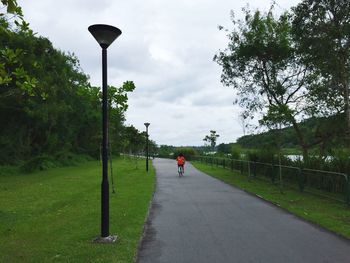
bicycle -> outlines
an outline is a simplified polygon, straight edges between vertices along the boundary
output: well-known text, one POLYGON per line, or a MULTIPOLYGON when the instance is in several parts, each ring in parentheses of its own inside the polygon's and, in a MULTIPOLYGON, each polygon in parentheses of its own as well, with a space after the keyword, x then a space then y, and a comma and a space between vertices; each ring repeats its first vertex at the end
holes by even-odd
POLYGON ((178 171, 179 177, 182 177, 184 172, 184 170, 183 166, 179 165, 181 166, 178 166, 178 171))

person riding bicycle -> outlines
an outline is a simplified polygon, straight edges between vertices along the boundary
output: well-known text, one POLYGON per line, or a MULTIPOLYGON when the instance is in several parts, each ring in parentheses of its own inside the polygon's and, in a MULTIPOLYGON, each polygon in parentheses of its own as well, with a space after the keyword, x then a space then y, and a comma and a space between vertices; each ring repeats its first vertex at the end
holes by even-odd
POLYGON ((182 167, 182 170, 184 174, 184 170, 185 160, 186 162, 185 158, 181 152, 177 157, 176 159, 178 167, 178 168, 181 167, 182 167))

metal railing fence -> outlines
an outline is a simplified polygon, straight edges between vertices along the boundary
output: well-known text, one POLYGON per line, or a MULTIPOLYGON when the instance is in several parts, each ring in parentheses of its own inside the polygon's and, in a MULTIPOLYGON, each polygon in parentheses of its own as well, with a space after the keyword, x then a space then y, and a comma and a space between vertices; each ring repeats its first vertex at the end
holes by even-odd
POLYGON ((220 158, 207 156, 197 156, 192 159, 209 165, 237 171, 249 178, 262 178, 270 181, 275 184, 286 185, 297 188, 301 192, 308 192, 330 198, 345 202, 350 205, 350 182, 347 174, 343 173, 321 170, 311 169, 268 163, 257 162, 245 160, 240 160, 224 158, 220 158))

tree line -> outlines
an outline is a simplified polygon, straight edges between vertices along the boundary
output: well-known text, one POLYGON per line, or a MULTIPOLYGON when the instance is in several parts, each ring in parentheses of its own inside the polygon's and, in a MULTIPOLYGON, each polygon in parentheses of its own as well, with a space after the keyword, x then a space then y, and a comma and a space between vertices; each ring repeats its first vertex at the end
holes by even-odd
MULTIPOLYGON (((83 72, 75 55, 58 50, 53 45, 47 38, 36 35, 25 21, 21 10, 16 1, 1 0, 1 10, 7 10, 0 15, 0 125, 0 165, 10 164, 14 165, 36 159, 49 159, 54 160, 65 159, 69 156, 84 155, 98 158, 100 154, 102 116, 101 111, 101 93, 100 88, 90 84, 88 75, 83 72)), ((136 85, 131 81, 125 81, 120 87, 108 86, 109 130, 109 147, 115 153, 125 151, 134 153, 144 151, 146 138, 145 133, 138 131, 134 126, 125 126, 125 112, 128 107, 128 94, 134 90, 136 85)))
POLYGON ((229 41, 227 48, 218 52, 213 59, 222 67, 221 80, 223 84, 236 90, 237 96, 235 102, 244 108, 243 117, 248 118, 252 117, 257 113, 261 113, 260 124, 274 130, 279 130, 288 126, 292 127, 305 160, 307 160, 310 149, 319 146, 321 154, 325 154, 336 145, 326 143, 341 135, 342 147, 349 147, 350 143, 349 71, 350 61, 350 2, 345 0, 334 1, 330 0, 306 0, 280 15, 275 14, 274 3, 266 14, 258 10, 253 12, 247 8, 243 9, 245 19, 236 19, 232 12, 233 29, 219 28, 226 31, 229 41), (302 122, 308 118, 318 119, 311 130, 304 130, 302 122), (336 125, 331 128, 324 125, 324 117, 331 117, 337 120, 336 125))
MULTIPOLYGON (((305 120, 300 123, 300 127, 308 140, 311 142, 316 141, 315 134, 320 134, 320 130, 332 132, 332 136, 326 139, 326 137, 317 147, 310 149, 324 157, 327 154, 332 154, 332 149, 341 149, 344 145, 344 138, 345 132, 342 123, 345 120, 340 116, 335 114, 335 116, 319 118, 312 118, 305 120), (331 127, 336 127, 335 130, 329 128, 331 127)), ((237 139, 237 144, 244 148, 251 148, 278 147, 276 137, 280 137, 279 142, 282 148, 300 149, 299 142, 294 130, 292 126, 282 128, 281 130, 271 130, 258 134, 245 135, 237 139)))

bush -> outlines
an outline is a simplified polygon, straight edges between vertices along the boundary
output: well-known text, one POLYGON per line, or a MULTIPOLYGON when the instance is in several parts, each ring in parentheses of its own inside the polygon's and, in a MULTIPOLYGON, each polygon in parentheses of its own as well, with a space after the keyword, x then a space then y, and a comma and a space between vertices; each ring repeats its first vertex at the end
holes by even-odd
POLYGON ((247 151, 246 157, 248 161, 250 161, 257 162, 258 160, 258 156, 257 151, 249 151, 248 153, 247 151))
POLYGON ((174 150, 173 156, 174 160, 181 152, 184 155, 185 159, 190 161, 191 160, 193 156, 197 156, 198 154, 196 150, 190 147, 179 147, 174 150))
POLYGON ((21 166, 21 170, 22 170, 25 172, 32 172, 38 170, 46 170, 52 168, 57 167, 53 158, 49 156, 44 154, 45 155, 39 155, 35 157, 34 157, 27 161, 21 166))
POLYGON ((340 172, 350 174, 350 154, 349 150, 345 149, 336 149, 338 150, 334 150, 329 160, 326 161, 326 165, 328 169, 336 172, 340 172))
POLYGON ((20 166, 21 170, 25 172, 33 172, 39 170, 45 170, 57 167, 64 166, 73 166, 86 161, 92 160, 92 157, 85 155, 80 155, 69 152, 64 151, 60 151, 53 156, 50 156, 45 154, 39 155, 30 159, 20 166))
POLYGON ((92 157, 85 155, 80 154, 80 155, 65 151, 60 151, 54 155, 55 159, 55 162, 60 166, 65 166, 76 165, 83 162, 87 161, 92 160, 92 157))
POLYGON ((241 159, 241 148, 237 145, 233 146, 232 145, 231 154, 231 158, 237 160, 241 159))
MULTIPOLYGON (((278 156, 279 154, 277 149, 272 147, 264 147, 266 148, 261 148, 257 150, 248 152, 247 155, 248 160, 256 162, 267 163, 278 163, 278 156)), ((288 159, 284 156, 281 153, 281 162, 282 164, 286 164, 288 163, 288 159)))
POLYGON ((278 158, 278 154, 279 154, 277 149, 275 148, 270 147, 266 147, 266 148, 259 149, 257 152, 258 157, 258 161, 260 162, 267 163, 275 163, 278 158))

